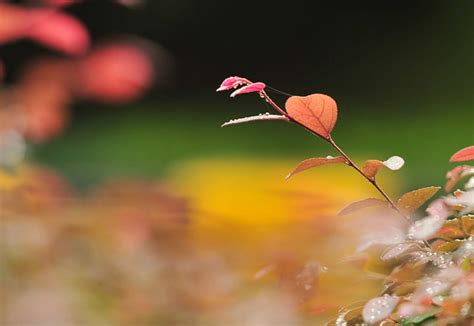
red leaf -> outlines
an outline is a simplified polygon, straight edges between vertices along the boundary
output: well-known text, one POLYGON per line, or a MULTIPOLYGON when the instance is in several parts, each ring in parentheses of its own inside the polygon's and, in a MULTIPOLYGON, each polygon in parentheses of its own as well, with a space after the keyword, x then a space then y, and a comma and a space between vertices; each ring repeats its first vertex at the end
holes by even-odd
POLYGON ((307 159, 299 163, 294 170, 289 173, 286 177, 286 179, 289 179, 293 175, 311 168, 316 167, 322 165, 336 163, 346 163, 346 162, 345 158, 341 156, 336 156, 338 157, 315 158, 313 158, 307 159))
POLYGON ((287 120, 289 119, 284 116, 280 115, 260 114, 262 115, 246 117, 237 119, 235 119, 231 120, 221 125, 221 127, 224 127, 230 125, 238 124, 255 121, 266 120, 282 120, 289 121, 287 120))
POLYGON ((334 127, 337 119, 337 103, 330 97, 323 94, 313 94, 305 97, 299 96, 293 96, 288 99, 285 105, 288 114, 295 120, 322 137, 328 140, 330 134, 334 127))
POLYGON ((459 162, 463 161, 474 160, 474 146, 471 146, 464 148, 455 153, 450 159, 449 161, 452 162, 459 162))
POLYGON ((341 210, 338 214, 340 216, 346 215, 358 210, 368 207, 385 206, 387 205, 387 202, 383 200, 375 198, 368 198, 366 199, 354 202, 350 204, 341 210))

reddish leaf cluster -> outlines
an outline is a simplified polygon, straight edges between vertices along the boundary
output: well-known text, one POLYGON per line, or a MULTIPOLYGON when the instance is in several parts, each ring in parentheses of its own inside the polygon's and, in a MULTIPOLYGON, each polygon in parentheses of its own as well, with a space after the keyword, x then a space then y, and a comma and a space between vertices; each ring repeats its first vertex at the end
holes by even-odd
POLYGON ((393 156, 386 161, 372 160, 368 160, 362 168, 359 168, 339 146, 334 141, 330 135, 333 130, 337 121, 338 115, 338 109, 335 100, 329 96, 324 94, 313 94, 306 96, 290 96, 286 101, 284 110, 273 101, 265 90, 267 86, 262 82, 255 83, 244 77, 233 76, 225 79, 217 89, 218 92, 236 89, 230 96, 233 97, 240 94, 256 92, 280 114, 272 115, 268 114, 231 120, 221 126, 225 126, 253 121, 268 120, 282 120, 293 123, 322 138, 334 148, 341 155, 335 158, 330 156, 323 158, 313 158, 302 161, 287 177, 287 179, 293 175, 311 168, 327 164, 338 163, 344 163, 355 169, 359 173, 372 183, 394 209, 398 209, 391 200, 375 182, 375 177, 377 173, 381 168, 386 167, 392 170, 397 170, 403 166, 404 161, 401 157, 393 156))
MULTIPOLYGON (((367 208, 377 208, 376 217, 395 218, 396 222, 392 223, 382 222, 382 227, 367 236, 359 247, 359 251, 383 249, 376 261, 388 271, 385 287, 383 294, 370 300, 365 304, 341 310, 338 318, 327 325, 400 325, 420 325, 426 320, 436 319, 442 325, 467 325, 473 321, 472 308, 474 302, 473 262, 474 252, 474 168, 466 165, 456 167, 447 173, 448 181, 445 188, 449 191, 464 177, 470 176, 469 181, 464 185, 465 191, 457 190, 451 195, 434 200, 425 211, 428 215, 420 219, 414 217, 415 212, 439 191, 441 187, 426 187, 403 194, 395 204, 376 182, 375 178, 380 169, 386 167, 392 170, 399 170, 404 164, 402 157, 394 156, 385 161, 375 160, 367 160, 362 168, 358 167, 342 149, 332 140, 331 133, 337 120, 337 106, 335 101, 327 95, 317 94, 306 96, 290 96, 286 103, 286 111, 279 107, 261 87, 255 90, 280 114, 267 119, 258 119, 254 117, 237 120, 224 125, 259 120, 285 120, 296 124, 327 141, 341 156, 312 158, 302 161, 287 177, 318 166, 335 163, 345 163, 361 174, 378 190, 385 200, 374 198, 368 198, 350 204, 341 210, 339 215, 352 214, 367 208), (397 222, 404 216, 404 224, 397 222)), ((474 145, 460 150, 451 157, 450 162, 474 160, 474 145)), ((218 90, 230 89, 245 84, 253 90, 255 84, 245 79, 226 79, 218 90)))

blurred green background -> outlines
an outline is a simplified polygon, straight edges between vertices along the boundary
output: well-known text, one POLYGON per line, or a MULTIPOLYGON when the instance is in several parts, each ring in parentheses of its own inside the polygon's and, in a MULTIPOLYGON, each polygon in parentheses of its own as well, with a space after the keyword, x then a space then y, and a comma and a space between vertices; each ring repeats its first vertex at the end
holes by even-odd
MULTIPOLYGON (((233 99, 214 92, 221 80, 230 75, 241 75, 293 94, 325 93, 335 98, 339 106, 339 119, 333 135, 335 140, 358 159, 385 159, 392 155, 403 156, 407 163, 401 173, 406 188, 443 182, 445 172, 451 165, 446 161, 453 152, 474 142, 472 77, 474 72, 473 19, 474 5, 473 1, 340 1, 244 2, 233 2, 175 0, 171 1, 150 1, 132 10, 104 1, 90 1, 67 9, 89 25, 94 39, 101 39, 112 33, 134 33, 155 41, 167 51, 172 63, 156 68, 160 81, 142 102, 117 108, 102 107, 94 103, 80 103, 75 106, 70 126, 64 135, 46 144, 36 146, 30 153, 33 158, 57 168, 72 178, 77 185, 84 187, 113 176, 162 175, 180 161, 196 158, 229 157, 295 158, 295 162, 311 156, 335 154, 324 143, 294 126, 278 122, 263 122, 221 129, 219 125, 229 119, 266 111, 267 107, 254 95, 233 99)), ((20 42, 2 48, 7 66, 19 66, 35 52, 46 51, 33 44, 20 42)), ((284 104, 285 98, 276 96, 277 100, 284 104)))

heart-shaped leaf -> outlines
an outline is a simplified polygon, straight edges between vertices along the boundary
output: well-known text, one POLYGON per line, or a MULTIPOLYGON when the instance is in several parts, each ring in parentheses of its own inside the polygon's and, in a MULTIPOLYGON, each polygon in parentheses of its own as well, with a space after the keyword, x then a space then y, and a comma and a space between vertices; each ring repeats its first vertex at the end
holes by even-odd
POLYGON ((358 210, 368 207, 381 206, 386 206, 387 202, 383 200, 375 198, 368 198, 358 201, 354 202, 343 208, 338 214, 340 216, 346 215, 358 210))
POLYGON ((325 139, 329 139, 329 136, 334 127, 337 120, 337 105, 334 99, 324 94, 313 94, 306 96, 293 96, 288 99, 285 105, 287 111, 290 117, 312 131, 325 139))
POLYGON ((426 187, 415 190, 404 194, 398 201, 397 206, 403 211, 407 213, 412 213, 421 206, 429 199, 435 194, 437 193, 440 188, 432 186, 430 187, 426 187))
POLYGON ((322 165, 336 163, 346 163, 346 162, 345 158, 341 156, 333 157, 327 156, 329 157, 323 158, 313 158, 307 159, 299 163, 294 170, 289 173, 286 177, 286 179, 288 179, 292 176, 300 172, 304 171, 308 169, 322 165))
POLYGON ((459 162, 463 161, 474 160, 474 146, 470 146, 465 148, 464 148, 455 153, 450 159, 450 162, 459 162))
POLYGON ((221 125, 221 127, 224 127, 230 125, 238 124, 255 121, 268 120, 282 120, 289 121, 287 120, 289 119, 284 116, 280 115, 271 115, 267 113, 266 114, 262 114, 257 116, 253 116, 235 119, 229 121, 221 125))

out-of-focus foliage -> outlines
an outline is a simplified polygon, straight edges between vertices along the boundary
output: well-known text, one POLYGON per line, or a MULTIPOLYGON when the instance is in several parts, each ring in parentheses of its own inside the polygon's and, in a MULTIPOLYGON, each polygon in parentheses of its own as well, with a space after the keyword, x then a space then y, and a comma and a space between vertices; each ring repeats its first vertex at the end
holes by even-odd
MULTIPOLYGON (((228 77, 216 91, 238 88, 231 96, 248 87, 255 92, 288 122, 295 124, 323 140, 340 154, 340 160, 361 176, 376 189, 383 199, 369 198, 350 203, 338 215, 357 214, 368 224, 365 228, 366 234, 358 247, 359 253, 366 253, 365 268, 374 273, 385 275, 384 289, 380 296, 371 299, 365 303, 341 309, 336 319, 328 324, 336 326, 359 325, 380 325, 421 324, 427 320, 444 325, 471 325, 474 320, 473 306, 474 300, 474 284, 471 270, 474 253, 473 229, 474 197, 474 176, 464 185, 465 191, 458 189, 453 194, 433 201, 426 210, 428 216, 420 219, 415 215, 416 211, 439 191, 441 187, 426 187, 403 194, 396 203, 383 189, 376 178, 378 171, 385 166, 392 170, 399 170, 405 162, 400 156, 394 156, 383 162, 379 160, 368 160, 361 169, 333 139, 331 133, 336 122, 338 113, 336 102, 328 96, 321 94, 313 94, 305 97, 289 96, 284 110, 267 94, 265 84, 256 90, 250 80, 239 77, 228 77)), ((448 172, 448 190, 467 172, 471 170, 472 166, 460 166, 448 172)), ((474 160, 474 147, 470 146, 459 151, 450 158, 451 163, 474 160)), ((317 167, 337 159, 329 157, 302 161, 295 171, 317 167)))
MULTIPOLYGON (((0 25, 0 44, 17 41, 21 39, 31 39, 47 47, 69 56, 68 58, 44 57, 37 59, 23 68, 15 84, 0 88, 0 135, 13 131, 30 141, 41 143, 51 139, 63 131, 69 116, 69 108, 76 99, 87 99, 110 103, 124 103, 139 99, 151 85, 154 78, 154 69, 152 60, 160 55, 157 47, 151 43, 135 38, 127 37, 97 45, 91 46, 89 33, 86 26, 76 18, 55 8, 74 3, 73 2, 47 2, 54 7, 31 7, 4 3, 0 3, 0 14, 2 18, 0 25)), ((2 66, 2 72, 10 68, 2 66)), ((0 84, 3 78, 3 72, 0 76, 0 84)), ((8 146, 2 142, 1 145, 8 146)))
POLYGON ((356 199, 362 194, 373 195, 373 191, 348 171, 340 172, 328 167, 321 173, 309 173, 305 178, 297 177, 288 182, 282 178, 291 162, 259 161, 203 161, 178 167, 169 177, 160 181, 116 180, 97 187, 82 195, 78 194, 63 177, 49 170, 33 166, 22 166, 15 173, 3 171, 0 176, 2 202, 1 227, 3 250, 1 265, 5 295, 1 296, 5 322, 100 323, 166 323, 215 322, 223 324, 288 323, 293 324, 306 321, 323 322, 348 303, 361 300, 375 293, 376 283, 357 270, 355 261, 344 262, 342 258, 353 250, 357 237, 332 217, 341 205, 356 199), (342 192, 333 182, 346 184, 342 192))
MULTIPOLYGON (((421 218, 409 219, 408 223, 397 223, 380 228, 368 227, 369 232, 360 249, 372 256, 371 262, 366 265, 366 269, 385 275, 384 289, 381 295, 352 310, 343 310, 331 325, 341 325, 363 323, 382 325, 421 325, 426 323, 445 325, 471 325, 474 320, 473 306, 474 302, 473 260, 474 254, 474 184, 469 180, 464 186, 464 190, 457 189, 454 193, 432 201, 426 209, 427 216, 421 218)), ((404 194, 399 200, 397 205, 401 212, 391 219, 413 216, 417 209, 437 193, 440 187, 426 187, 404 194)), ((358 213, 367 217, 373 214, 373 218, 384 219, 395 214, 391 209, 385 208, 374 213, 363 211, 358 213)), ((454 155, 457 159, 450 161, 466 161, 474 159, 469 154, 469 148, 458 152, 454 155)), ((452 184, 453 170, 447 174, 448 184, 452 184)), ((460 166, 462 171, 473 168, 469 166, 460 166)), ((359 204, 356 211, 366 207, 359 204)))

